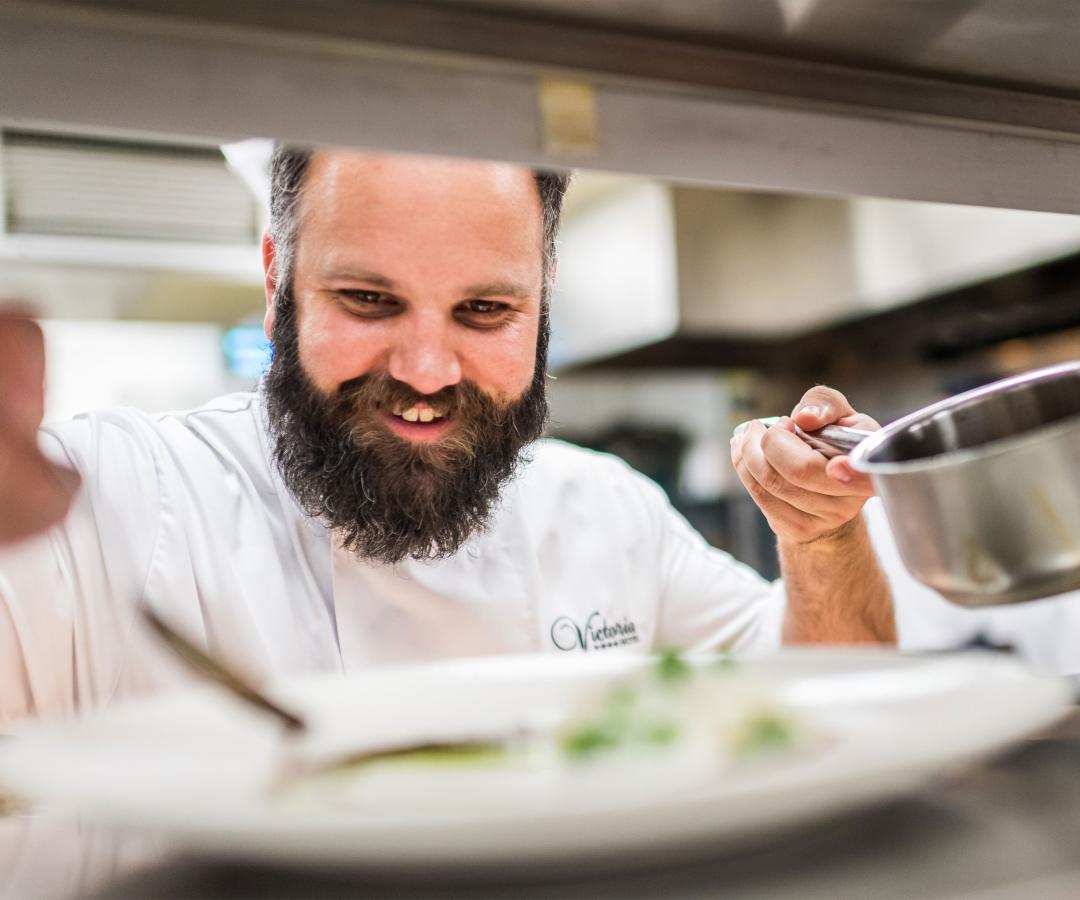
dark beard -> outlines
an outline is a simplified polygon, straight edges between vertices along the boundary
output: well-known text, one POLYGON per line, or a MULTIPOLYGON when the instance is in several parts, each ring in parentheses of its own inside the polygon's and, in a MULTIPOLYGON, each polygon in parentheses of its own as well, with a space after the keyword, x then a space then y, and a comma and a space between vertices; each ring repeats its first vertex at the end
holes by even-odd
POLYGON ((541 436, 548 416, 545 388, 546 315, 542 324, 533 383, 518 400, 501 405, 471 383, 463 382, 426 396, 385 375, 368 374, 344 383, 330 396, 313 386, 300 361, 293 299, 289 290, 277 298, 277 316, 273 331, 274 357, 263 380, 274 461, 288 489, 303 510, 329 527, 347 550, 365 559, 394 564, 406 558, 435 559, 451 556, 473 535, 487 526, 502 489, 524 459, 522 449, 541 436), (443 440, 418 445, 398 437, 380 420, 381 410, 392 409, 399 403, 407 407, 420 400, 447 410, 453 428, 443 440))

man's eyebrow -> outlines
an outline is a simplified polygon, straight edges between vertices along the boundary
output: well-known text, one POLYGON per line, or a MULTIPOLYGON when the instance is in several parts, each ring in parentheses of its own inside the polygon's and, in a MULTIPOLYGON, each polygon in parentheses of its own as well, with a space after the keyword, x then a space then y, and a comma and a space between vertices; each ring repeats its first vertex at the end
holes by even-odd
MULTIPOLYGON (((470 286, 464 289, 463 296, 478 299, 494 297, 505 297, 524 301, 530 299, 535 293, 522 284, 510 281, 494 281, 470 286)), ((392 279, 374 272, 351 268, 329 269, 325 277, 333 281, 360 282, 391 291, 396 289, 397 285, 392 279)))
POLYGON ((499 281, 470 286, 465 289, 463 293, 467 297, 479 299, 491 297, 507 297, 522 300, 529 300, 535 292, 518 283, 506 281, 499 281))
POLYGON ((331 280, 338 281, 362 282, 389 290, 393 290, 396 286, 393 280, 377 273, 353 269, 331 269, 325 276, 331 280))

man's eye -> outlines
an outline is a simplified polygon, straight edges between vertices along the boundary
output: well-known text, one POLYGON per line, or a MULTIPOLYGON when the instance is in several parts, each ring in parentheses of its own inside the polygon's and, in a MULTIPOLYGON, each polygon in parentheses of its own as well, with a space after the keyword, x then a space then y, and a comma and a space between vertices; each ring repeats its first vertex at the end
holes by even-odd
POLYGON ((399 305, 396 299, 378 291, 358 290, 345 290, 340 292, 342 296, 346 298, 349 310, 364 317, 379 317, 393 314, 398 311, 399 305))
POLYGON ((505 318, 509 308, 505 303, 487 300, 472 300, 458 305, 458 317, 469 324, 485 326, 494 326, 500 324, 505 318))

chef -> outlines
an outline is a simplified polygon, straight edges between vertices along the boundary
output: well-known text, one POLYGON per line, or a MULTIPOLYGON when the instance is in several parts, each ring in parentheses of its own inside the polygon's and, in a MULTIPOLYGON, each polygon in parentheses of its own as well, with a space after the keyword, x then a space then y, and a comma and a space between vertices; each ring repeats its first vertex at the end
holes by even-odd
MULTIPOLYGON (((256 677, 353 670, 377 664, 487 654, 540 652, 568 656, 649 652, 659 647, 745 651, 791 642, 888 642, 895 638, 891 603, 859 513, 871 487, 840 458, 827 462, 795 436, 791 419, 769 432, 755 425, 731 444, 734 466, 778 536, 785 583, 773 585, 706 542, 672 509, 660 489, 616 459, 540 438, 544 427, 548 303, 555 272, 555 239, 566 177, 502 164, 278 148, 272 162, 272 221, 263 242, 267 333, 275 345, 272 363, 258 390, 219 398, 196 410, 152 415, 128 408, 94 413, 41 429, 43 368, 40 333, 28 319, 8 316, 0 322, 0 657, 0 718, 65 714, 159 687, 176 675, 138 624, 137 607, 150 607, 214 653, 256 677)), ((793 420, 810 429, 835 421, 872 428, 837 392, 818 386, 804 397, 793 420)))

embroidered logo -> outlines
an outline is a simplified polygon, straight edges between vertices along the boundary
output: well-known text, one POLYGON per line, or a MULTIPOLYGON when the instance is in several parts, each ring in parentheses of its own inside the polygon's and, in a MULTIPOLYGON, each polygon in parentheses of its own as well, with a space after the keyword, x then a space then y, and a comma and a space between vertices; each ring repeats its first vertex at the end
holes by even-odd
POLYGON ((638 643, 640 639, 634 622, 625 617, 612 622, 595 610, 581 626, 568 616, 561 616, 552 623, 550 630, 550 638, 557 649, 567 652, 577 650, 583 651, 608 649, 638 643))

